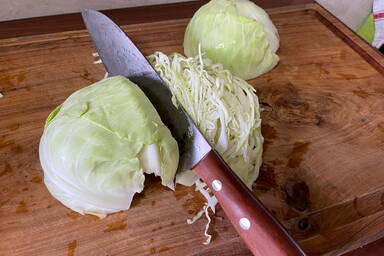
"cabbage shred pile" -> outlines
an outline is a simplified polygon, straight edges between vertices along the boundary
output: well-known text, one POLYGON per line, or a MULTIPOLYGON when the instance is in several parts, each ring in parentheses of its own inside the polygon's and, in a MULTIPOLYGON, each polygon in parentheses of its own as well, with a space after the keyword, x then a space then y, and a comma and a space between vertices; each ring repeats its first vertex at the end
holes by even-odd
POLYGON ((161 52, 157 52, 147 58, 166 83, 179 102, 189 114, 204 135, 210 142, 234 171, 250 189, 258 175, 260 166, 262 162, 262 150, 263 138, 261 134, 261 124, 259 104, 255 89, 244 80, 233 75, 220 64, 215 64, 209 59, 203 58, 201 52, 197 57, 187 58, 177 53, 172 54, 168 56, 161 52))

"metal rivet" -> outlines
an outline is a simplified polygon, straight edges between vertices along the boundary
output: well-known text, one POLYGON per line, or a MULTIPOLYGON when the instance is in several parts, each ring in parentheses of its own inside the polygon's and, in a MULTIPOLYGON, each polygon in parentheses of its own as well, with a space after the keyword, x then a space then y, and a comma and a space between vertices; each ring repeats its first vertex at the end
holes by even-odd
POLYGON ((240 226, 243 230, 247 230, 250 229, 251 225, 250 220, 244 217, 240 219, 239 222, 240 226))
POLYGON ((222 184, 220 180, 214 180, 212 183, 212 188, 216 191, 220 191, 222 188, 222 184))

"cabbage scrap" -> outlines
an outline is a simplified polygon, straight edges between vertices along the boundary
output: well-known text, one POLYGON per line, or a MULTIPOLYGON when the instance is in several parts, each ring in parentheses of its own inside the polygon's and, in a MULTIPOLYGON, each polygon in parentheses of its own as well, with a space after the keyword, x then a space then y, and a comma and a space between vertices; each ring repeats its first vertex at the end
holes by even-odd
POLYGON ((90 86, 80 89, 67 98, 64 103, 55 109, 47 119, 43 135, 40 141, 39 154, 44 173, 44 181, 50 193, 67 207, 81 214, 92 214, 102 218, 111 213, 129 209, 134 193, 140 193, 144 186, 145 173, 152 173, 161 177, 163 185, 174 188, 174 179, 178 164, 179 156, 177 143, 166 126, 162 122, 154 107, 138 86, 121 76, 117 76, 102 80, 90 86))

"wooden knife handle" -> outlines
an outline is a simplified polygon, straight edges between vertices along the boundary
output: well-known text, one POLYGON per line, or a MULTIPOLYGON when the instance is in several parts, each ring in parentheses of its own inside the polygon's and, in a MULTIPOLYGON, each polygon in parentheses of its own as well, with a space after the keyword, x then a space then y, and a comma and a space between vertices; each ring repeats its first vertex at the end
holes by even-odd
POLYGON ((266 208, 227 165, 222 161, 220 156, 215 152, 211 151, 205 157, 193 170, 209 187, 214 194, 229 219, 235 228, 254 255, 263 256, 289 256, 306 255, 295 241, 282 226, 279 222, 266 208))

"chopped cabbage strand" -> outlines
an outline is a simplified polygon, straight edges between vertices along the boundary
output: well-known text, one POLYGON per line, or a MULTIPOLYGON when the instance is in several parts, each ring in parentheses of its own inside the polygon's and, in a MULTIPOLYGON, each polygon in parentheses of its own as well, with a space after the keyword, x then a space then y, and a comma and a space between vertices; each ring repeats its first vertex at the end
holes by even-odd
POLYGON ((202 209, 191 219, 187 219, 187 223, 189 224, 193 224, 194 223, 199 219, 201 218, 204 213, 207 219, 207 222, 204 233, 205 237, 206 237, 206 241, 203 242, 204 245, 208 245, 211 241, 212 237, 209 233, 208 235, 208 231, 211 221, 211 219, 209 215, 209 207, 208 203, 205 203, 202 209))
POLYGON ((207 238, 205 242, 203 242, 204 245, 208 245, 211 241, 212 236, 209 234, 208 233, 209 226, 211 222, 211 219, 209 215, 208 208, 209 210, 208 205, 205 205, 203 208, 203 209, 205 213, 205 215, 208 221, 205 228, 204 234, 206 238, 207 238))

